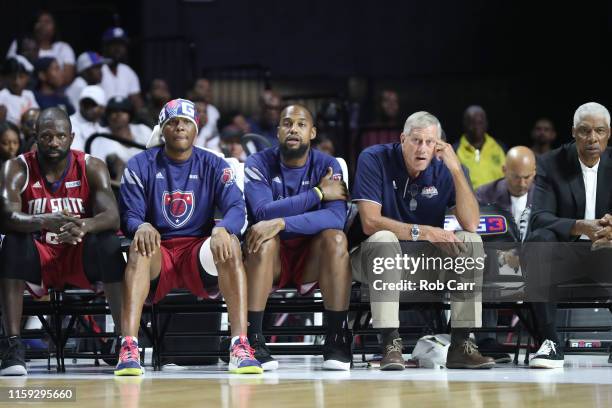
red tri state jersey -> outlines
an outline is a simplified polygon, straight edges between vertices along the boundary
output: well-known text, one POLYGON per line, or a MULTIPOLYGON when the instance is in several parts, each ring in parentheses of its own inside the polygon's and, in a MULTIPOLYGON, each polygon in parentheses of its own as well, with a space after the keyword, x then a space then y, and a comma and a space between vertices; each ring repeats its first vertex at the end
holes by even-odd
MULTIPOLYGON (((61 177, 56 183, 49 183, 41 172, 40 166, 37 157, 37 152, 29 152, 18 156, 27 165, 27 176, 25 185, 21 191, 22 207, 22 212, 32 215, 67 211, 69 215, 78 218, 87 218, 92 216, 92 206, 90 196, 90 190, 86 174, 86 162, 88 155, 79 151, 71 150, 68 155, 68 165, 61 177)), ((57 244, 55 234, 45 233, 43 241, 52 244, 57 244)))

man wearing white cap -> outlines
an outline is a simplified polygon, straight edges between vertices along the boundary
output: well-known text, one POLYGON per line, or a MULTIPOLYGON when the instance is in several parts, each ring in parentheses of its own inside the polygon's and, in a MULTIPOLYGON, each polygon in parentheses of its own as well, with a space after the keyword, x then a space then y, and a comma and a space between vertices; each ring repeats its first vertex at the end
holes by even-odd
POLYGON ((70 116, 72 127, 74 134, 74 139, 71 148, 74 150, 84 151, 86 141, 92 134, 99 133, 109 133, 108 129, 102 126, 100 122, 104 114, 106 103, 106 97, 103 89, 97 85, 89 85, 84 88, 80 94, 77 112, 70 116))
POLYGON ((70 85, 66 89, 65 93, 74 107, 78 107, 81 92, 87 85, 100 85, 102 78, 102 66, 107 61, 94 51, 86 51, 79 55, 76 66, 78 75, 70 85))
POLYGON ((120 356, 115 375, 142 375, 137 338, 143 305, 147 297, 154 303, 162 299, 174 288, 186 288, 200 298, 215 298, 222 294, 227 306, 232 338, 231 342, 229 370, 234 373, 245 374, 263 373, 263 369, 255 358, 247 337, 247 281, 238 237, 243 234, 247 226, 246 205, 232 168, 224 159, 211 152, 192 146, 197 135, 199 118, 193 102, 183 99, 176 99, 168 102, 161 111, 149 145, 154 146, 131 158, 123 174, 120 190, 120 204, 122 231, 132 239, 124 280, 124 302, 122 314, 122 342, 120 356), (222 215, 220 222, 215 222, 214 214, 217 207, 222 215))

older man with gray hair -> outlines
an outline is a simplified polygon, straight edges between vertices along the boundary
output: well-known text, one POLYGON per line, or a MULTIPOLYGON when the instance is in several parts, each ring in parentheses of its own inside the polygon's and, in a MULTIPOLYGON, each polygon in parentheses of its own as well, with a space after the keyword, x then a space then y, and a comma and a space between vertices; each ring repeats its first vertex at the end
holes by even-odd
POLYGON ((356 171, 353 199, 357 202, 363 233, 368 236, 350 256, 354 279, 370 285, 370 297, 374 329, 381 329, 383 340, 382 370, 400 370, 404 368, 398 318, 400 293, 414 299, 431 289, 451 292, 451 342, 446 361, 447 368, 491 368, 494 364, 493 359, 481 355, 469 338, 470 329, 481 326, 481 298, 482 272, 484 253, 481 239, 475 232, 479 223, 479 209, 477 201, 465 176, 458 158, 450 145, 441 140, 441 125, 437 118, 428 112, 416 112, 406 119, 400 142, 371 146, 360 154, 356 171), (463 231, 455 232, 443 230, 446 209, 450 207, 463 231), (471 259, 477 263, 465 270, 452 260, 471 259), (414 279, 421 276, 425 279, 414 279))
POLYGON ((612 153, 608 145, 610 134, 610 112, 599 103, 590 102, 579 106, 574 115, 572 131, 572 141, 542 156, 538 162, 530 224, 532 232, 526 241, 552 243, 552 256, 541 255, 546 246, 531 245, 535 255, 527 257, 527 276, 539 279, 538 284, 530 280, 530 287, 550 289, 548 299, 533 299, 547 301, 533 303, 538 339, 541 346, 529 363, 532 368, 562 368, 564 363, 563 345, 556 331, 557 284, 575 279, 577 273, 586 273, 588 277, 596 282, 601 277, 608 282, 610 260, 608 251, 592 252, 593 248, 612 247, 612 186, 609 181, 612 177, 612 153))

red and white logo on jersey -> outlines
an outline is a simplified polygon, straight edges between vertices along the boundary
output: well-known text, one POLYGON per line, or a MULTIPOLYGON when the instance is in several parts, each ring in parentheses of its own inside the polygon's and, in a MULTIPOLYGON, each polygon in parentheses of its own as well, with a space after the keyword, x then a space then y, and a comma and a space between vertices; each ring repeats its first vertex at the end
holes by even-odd
POLYGON ((233 183, 235 181, 234 174, 232 168, 225 168, 223 171, 222 175, 221 180, 223 184, 233 183))
POLYGON ((164 192, 162 198, 162 208, 164 217, 169 224, 175 228, 179 228, 189 221, 193 213, 194 205, 194 195, 192 191, 182 192, 184 191, 176 190, 172 192, 164 192))

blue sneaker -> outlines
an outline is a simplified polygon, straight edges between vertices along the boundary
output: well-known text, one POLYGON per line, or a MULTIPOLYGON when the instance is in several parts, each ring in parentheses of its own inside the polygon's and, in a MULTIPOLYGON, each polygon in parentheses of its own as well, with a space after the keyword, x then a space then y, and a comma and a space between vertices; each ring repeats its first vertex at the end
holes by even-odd
POLYGON ((254 349, 250 347, 248 340, 246 336, 241 336, 232 343, 230 350, 230 355, 229 370, 231 373, 242 374, 259 374, 263 373, 263 369, 260 363, 254 356, 254 349))
POLYGON ((140 364, 140 356, 137 342, 132 336, 127 336, 123 339, 120 351, 119 361, 114 372, 115 376, 140 376, 144 375, 144 370, 140 364))

